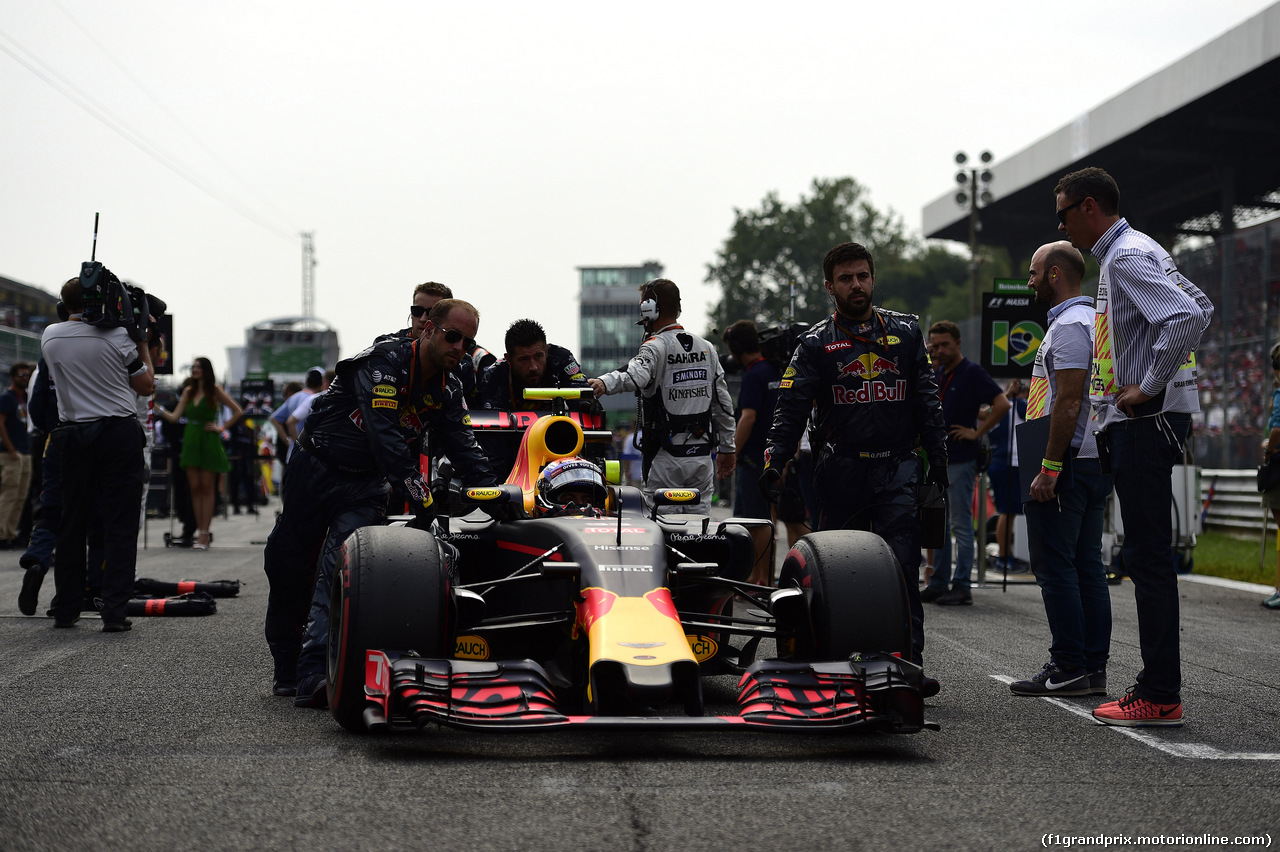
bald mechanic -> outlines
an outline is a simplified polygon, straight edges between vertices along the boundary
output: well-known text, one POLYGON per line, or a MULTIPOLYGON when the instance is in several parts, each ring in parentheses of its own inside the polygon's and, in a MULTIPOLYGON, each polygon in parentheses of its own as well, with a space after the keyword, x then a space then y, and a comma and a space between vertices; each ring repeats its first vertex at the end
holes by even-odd
POLYGON ((429 523, 436 510, 412 449, 423 429, 435 429, 466 486, 490 486, 497 482, 474 440, 459 378, 452 373, 478 328, 478 311, 466 301, 446 299, 432 307, 421 338, 386 340, 337 365, 337 379, 314 406, 283 478, 291 495, 266 545, 265 568, 270 584, 265 634, 275 662, 274 694, 295 695, 297 707, 326 707, 325 670, 330 582, 340 546, 355 528, 384 523, 389 480, 397 483, 408 496, 420 523, 429 523), (324 546, 317 566, 314 555, 324 546))

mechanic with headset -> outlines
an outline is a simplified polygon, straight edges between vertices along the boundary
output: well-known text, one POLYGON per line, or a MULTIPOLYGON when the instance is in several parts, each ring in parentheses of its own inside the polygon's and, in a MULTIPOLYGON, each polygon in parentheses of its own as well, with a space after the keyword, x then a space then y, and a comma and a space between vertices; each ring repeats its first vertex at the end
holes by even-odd
MULTIPOLYGON (((531 319, 518 319, 506 330, 504 358, 486 369, 477 392, 476 408, 516 411, 551 410, 550 400, 525 400, 522 392, 527 388, 586 387, 586 379, 573 353, 564 347, 547 343, 545 331, 539 323, 531 319)), ((510 441, 490 442, 485 447, 495 470, 501 473, 511 471, 519 447, 510 441)))
POLYGON ((708 341, 684 329, 677 321, 682 310, 678 285, 667 279, 654 279, 641 286, 640 322, 649 334, 638 352, 623 369, 587 380, 596 397, 623 391, 636 391, 641 397, 644 442, 642 448, 644 481, 646 490, 671 487, 697 488, 707 500, 712 493, 715 477, 726 478, 735 468, 733 404, 716 350, 708 341), (718 452, 714 465, 710 454, 718 452))
MULTIPOLYGON (((816 402, 810 438, 815 456, 814 482, 819 529, 869 529, 885 539, 901 567, 909 600, 912 634, 912 662, 922 664, 923 611, 918 589, 921 540, 917 493, 923 475, 922 462, 912 449, 919 443, 929 458, 928 481, 946 485, 945 432, 937 385, 916 316, 874 308, 874 262, 867 248, 847 241, 832 248, 823 260, 824 283, 835 304, 835 313, 813 326, 800 341, 782 380, 759 486, 775 500, 781 472, 792 456, 816 402)), ((925 697, 937 693, 937 681, 925 678, 925 697)))
POLYGON ((337 365, 337 379, 314 406, 283 477, 290 496, 265 547, 264 566, 270 585, 265 632, 275 665, 273 692, 278 695, 296 694, 297 707, 326 707, 325 669, 330 583, 340 547, 351 531, 384 522, 389 480, 398 483, 409 496, 419 523, 429 523, 435 512, 434 501, 411 448, 424 428, 435 429, 466 486, 491 486, 497 482, 473 435, 460 381, 453 372, 478 327, 478 311, 466 301, 445 299, 433 306, 421 337, 386 340, 337 365))
POLYGON ((56 386, 61 446, 62 515, 57 534, 54 599, 52 605, 55 628, 72 628, 79 619, 85 591, 87 531, 91 519, 103 526, 102 632, 125 632, 132 626, 125 613, 133 588, 141 502, 146 474, 143 452, 145 437, 136 415, 137 396, 154 392, 154 371, 149 350, 121 325, 104 322, 104 305, 120 303, 121 282, 100 264, 84 264, 81 277, 68 280, 62 287, 60 309, 68 312, 68 320, 46 327, 41 340, 41 355, 56 386))

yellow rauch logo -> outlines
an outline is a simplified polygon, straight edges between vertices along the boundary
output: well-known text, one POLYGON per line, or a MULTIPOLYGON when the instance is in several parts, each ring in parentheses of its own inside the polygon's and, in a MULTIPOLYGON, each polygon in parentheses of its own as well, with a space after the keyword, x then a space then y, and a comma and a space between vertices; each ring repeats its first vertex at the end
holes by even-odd
POLYGON ((680 490, 670 489, 663 492, 666 499, 677 502, 686 502, 694 499, 698 496, 695 492, 688 490, 680 490))
POLYGON ((489 647, 485 639, 477 635, 467 635, 457 637, 454 654, 455 658, 466 659, 485 660, 489 658, 489 647))
POLYGON ((686 634, 685 638, 688 642, 691 650, 698 662, 701 663, 715 656, 718 649, 718 645, 710 636, 686 634))
POLYGON ((495 499, 503 493, 500 488, 470 488, 465 491, 466 496, 470 499, 477 500, 490 500, 495 499))

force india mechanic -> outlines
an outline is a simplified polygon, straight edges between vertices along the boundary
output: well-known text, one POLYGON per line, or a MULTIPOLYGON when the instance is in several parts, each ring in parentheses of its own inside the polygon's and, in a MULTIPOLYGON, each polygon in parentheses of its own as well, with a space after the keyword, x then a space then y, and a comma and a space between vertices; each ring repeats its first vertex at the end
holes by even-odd
MULTIPOLYGON (((894 553, 903 573, 910 603, 913 663, 922 664, 923 614, 918 588, 921 541, 917 494, 922 476, 922 462, 913 450, 918 441, 929 457, 929 479, 945 485, 946 469, 945 431, 936 382, 916 316, 873 308, 874 270, 872 255, 858 243, 843 243, 830 250, 823 261, 824 282, 835 303, 836 313, 816 325, 802 338, 782 379, 760 486, 772 496, 816 404, 810 437, 816 462, 814 476, 819 529, 869 529, 883 538, 894 553)), ((937 692, 937 682, 926 677, 925 697, 937 692)))
POLYGON ((337 365, 337 377, 326 394, 314 406, 284 476, 287 499, 265 549, 265 569, 270 585, 265 632, 275 663, 274 694, 295 694, 297 706, 323 706, 330 581, 340 545, 354 529, 384 522, 389 480, 402 487, 422 522, 435 515, 431 495, 412 449, 423 429, 434 428, 466 486, 490 486, 497 482, 473 435, 460 381, 453 371, 478 327, 478 311, 467 302, 449 299, 434 305, 421 338, 386 340, 337 365))
POLYGON ((734 408, 715 348, 708 341, 689 332, 677 323, 681 311, 678 285, 667 279, 654 279, 641 286, 640 321, 650 335, 624 369, 587 380, 596 397, 626 391, 640 391, 642 396, 643 448, 643 472, 645 491, 669 487, 698 489, 707 501, 713 492, 715 477, 726 478, 734 471, 734 408), (714 449, 718 455, 713 466, 711 455, 714 449))

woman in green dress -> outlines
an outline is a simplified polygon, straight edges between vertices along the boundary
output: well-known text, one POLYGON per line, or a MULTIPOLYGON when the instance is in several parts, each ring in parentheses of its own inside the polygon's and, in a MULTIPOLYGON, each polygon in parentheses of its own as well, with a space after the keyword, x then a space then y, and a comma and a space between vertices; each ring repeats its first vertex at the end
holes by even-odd
POLYGON ((217 384, 211 363, 207 358, 199 357, 192 364, 190 377, 185 383, 180 400, 172 412, 160 410, 161 416, 169 422, 178 423, 186 415, 180 465, 186 472, 197 529, 193 550, 207 550, 210 539, 210 529, 220 474, 228 472, 230 468, 221 436, 221 431, 235 425, 243 415, 241 407, 217 384), (233 415, 227 422, 219 424, 218 419, 224 406, 233 415))

